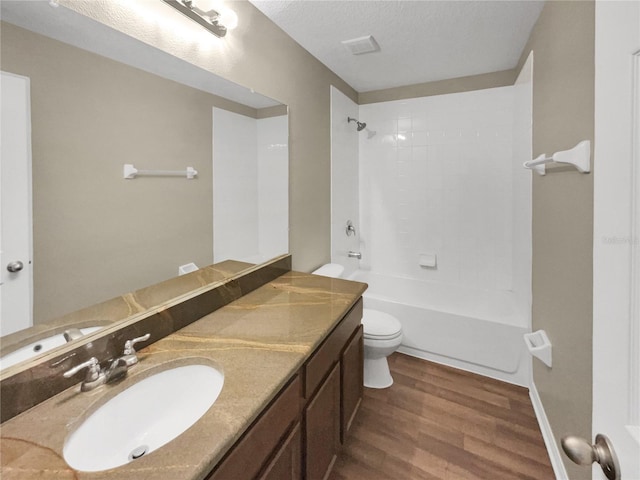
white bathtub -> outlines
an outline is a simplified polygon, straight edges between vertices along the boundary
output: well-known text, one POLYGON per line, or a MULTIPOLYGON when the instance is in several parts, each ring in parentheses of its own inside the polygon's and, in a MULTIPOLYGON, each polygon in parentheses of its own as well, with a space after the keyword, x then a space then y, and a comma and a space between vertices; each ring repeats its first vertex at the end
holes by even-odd
POLYGON ((529 386, 530 361, 522 335, 530 331, 527 317, 518 311, 513 293, 488 291, 440 284, 361 271, 356 271, 348 278, 368 283, 369 287, 364 296, 364 307, 379 310, 393 315, 401 321, 404 334, 400 352, 463 369, 523 386, 529 386))

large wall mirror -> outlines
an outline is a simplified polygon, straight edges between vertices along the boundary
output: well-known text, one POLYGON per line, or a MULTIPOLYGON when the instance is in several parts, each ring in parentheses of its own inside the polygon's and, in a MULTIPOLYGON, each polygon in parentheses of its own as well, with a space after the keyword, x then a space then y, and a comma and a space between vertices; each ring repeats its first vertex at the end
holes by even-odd
POLYGON ((65 343, 173 297, 191 284, 177 279, 181 265, 184 271, 201 268, 190 277, 197 283, 220 281, 288 250, 288 107, 147 45, 62 6, 52 7, 48 1, 1 1, 1 45, 3 150, 1 176, 2 184, 1 291, 1 357, 25 346, 32 350, 28 357, 44 353, 46 341, 65 343), (23 122, 27 123, 28 185, 19 186, 22 194, 6 186, 20 184, 4 150, 5 136, 19 139, 23 122), (20 241, 32 244, 32 258, 9 252, 13 216, 32 226, 32 239, 20 241), (125 163, 140 170, 183 171, 190 167, 197 171, 196 177, 143 175, 125 180, 123 173, 125 163), (13 282, 23 275, 33 287, 20 303, 26 310, 14 310, 13 282), (21 90, 27 92, 25 120, 12 106, 21 90), (28 212, 21 215, 16 198, 23 194, 28 212), (6 268, 15 261, 23 261, 23 270, 9 272, 6 268), (5 130, 5 124, 19 131, 5 130))

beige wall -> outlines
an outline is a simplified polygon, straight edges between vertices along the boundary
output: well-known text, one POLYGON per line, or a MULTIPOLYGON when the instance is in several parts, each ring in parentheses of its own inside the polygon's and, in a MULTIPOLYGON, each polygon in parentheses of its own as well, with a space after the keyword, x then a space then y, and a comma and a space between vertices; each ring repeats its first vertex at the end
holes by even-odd
MULTIPOLYGON (((549 368, 534 360, 534 380, 557 442, 562 436, 572 433, 591 439, 592 391, 592 307, 593 176, 597 171, 597 165, 593 174, 580 174, 574 168, 550 169, 545 177, 533 176, 533 329, 545 329, 553 345, 553 368, 549 368)), ((580 141, 594 139, 594 75, 595 7, 593 1, 549 1, 545 6, 522 55, 521 65, 530 51, 534 50, 533 109, 533 156, 571 148, 580 141)), ((591 469, 577 466, 564 458, 571 479, 591 479, 591 469)))
POLYGON ((8 24, 2 24, 1 69, 31 78, 34 275, 34 322, 38 323, 91 304, 175 276, 177 266, 192 261, 205 265, 212 262, 211 95, 163 79, 8 24), (191 181, 170 179, 123 180, 122 175, 123 163, 132 163, 141 168, 179 169, 191 165, 199 171, 199 179, 191 181), (175 127, 191 129, 188 136, 175 127))
POLYGON ((374 91, 362 92, 358 93, 358 101, 360 105, 366 104, 421 97, 479 90, 513 85, 516 79, 518 70, 517 69, 508 70, 464 77, 455 78, 437 81, 379 90, 374 91))
MULTIPOLYGON (((210 35, 206 36, 206 45, 199 43, 201 37, 190 37, 176 28, 148 21, 145 14, 127 7, 128 2, 97 2, 90 0, 61 0, 60 4, 71 8, 142 41, 234 82, 254 89, 289 106, 290 150, 290 251, 293 256, 293 269, 308 271, 330 260, 330 85, 334 85, 355 101, 358 96, 354 90, 310 54, 246 0, 231 1, 239 20, 238 26, 221 41, 210 35)), ((184 27, 200 34, 202 29, 176 12, 171 18, 171 22, 185 22, 184 27)))

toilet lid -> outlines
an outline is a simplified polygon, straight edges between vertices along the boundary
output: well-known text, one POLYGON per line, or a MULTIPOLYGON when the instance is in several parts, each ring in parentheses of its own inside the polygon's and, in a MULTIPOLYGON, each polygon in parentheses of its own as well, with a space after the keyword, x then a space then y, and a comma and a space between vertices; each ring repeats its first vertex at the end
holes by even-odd
POLYGON ((394 337, 401 333, 401 325, 400 321, 391 315, 377 310, 365 309, 364 308, 362 322, 365 337, 394 337))

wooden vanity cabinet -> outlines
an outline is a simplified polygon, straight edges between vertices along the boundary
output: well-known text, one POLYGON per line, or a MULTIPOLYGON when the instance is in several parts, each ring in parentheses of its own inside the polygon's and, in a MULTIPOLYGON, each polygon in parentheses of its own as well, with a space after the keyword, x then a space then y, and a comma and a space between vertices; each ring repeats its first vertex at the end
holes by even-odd
POLYGON ((259 480, 298 480, 302 478, 302 474, 301 427, 300 423, 296 423, 292 431, 282 445, 278 450, 273 459, 259 478, 259 480))
MULTIPOLYGON (((205 480, 234 480, 258 478, 268 461, 272 458, 271 467, 279 455, 283 457, 281 462, 286 463, 286 448, 290 449, 292 454, 300 451, 300 440, 297 436, 298 446, 295 445, 296 437, 290 434, 282 441, 289 430, 295 432, 296 426, 299 422, 300 414, 302 386, 300 375, 296 375, 283 389, 255 422, 236 443, 214 470, 207 476, 205 480)), ((286 467, 282 464, 277 464, 272 469, 279 471, 286 467)), ((291 478, 300 479, 296 477, 280 477, 284 480, 291 478)), ((264 478, 274 478, 268 476, 264 478)))
POLYGON ((317 393, 305 408, 305 466, 306 480, 322 480, 333 465, 339 452, 341 435, 340 428, 341 423, 340 406, 340 370, 339 365, 335 365, 329 376, 322 384, 317 393))
POLYGON ((350 428, 363 396, 364 384, 363 372, 364 362, 363 327, 364 326, 360 325, 351 340, 345 348, 341 358, 341 444, 345 443, 347 434, 350 428))
POLYGON ((347 430, 362 397, 363 387, 363 344, 361 320, 363 304, 361 298, 318 348, 305 365, 305 395, 306 405, 304 410, 305 428, 304 468, 306 480, 323 480, 333 465, 346 436, 347 430))
POLYGON ((363 372, 362 299, 360 299, 315 351, 291 381, 282 390, 205 480, 323 480, 333 465, 361 400, 363 391, 363 372))

